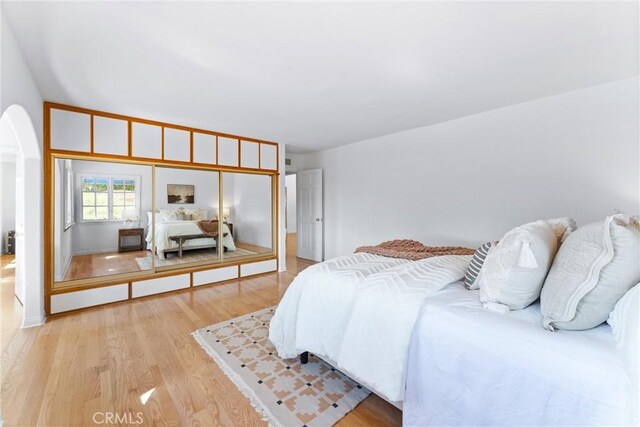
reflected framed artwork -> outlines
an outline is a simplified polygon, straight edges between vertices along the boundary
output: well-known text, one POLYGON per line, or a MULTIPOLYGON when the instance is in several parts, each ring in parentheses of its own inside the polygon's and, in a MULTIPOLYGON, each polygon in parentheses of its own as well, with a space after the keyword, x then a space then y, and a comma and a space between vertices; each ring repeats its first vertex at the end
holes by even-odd
POLYGON ((194 185, 171 184, 167 184, 167 204, 194 204, 194 185))

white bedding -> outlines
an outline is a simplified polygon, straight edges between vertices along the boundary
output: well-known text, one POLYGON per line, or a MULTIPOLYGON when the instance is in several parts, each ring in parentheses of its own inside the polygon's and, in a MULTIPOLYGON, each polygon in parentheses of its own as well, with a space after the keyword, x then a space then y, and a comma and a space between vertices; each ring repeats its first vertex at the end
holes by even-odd
POLYGON ((408 426, 475 425, 619 425, 638 424, 637 395, 625 371, 621 357, 616 349, 610 328, 606 323, 588 331, 547 331, 543 328, 539 304, 503 315, 484 309, 478 299, 478 291, 468 291, 459 283, 448 287, 426 301, 413 332, 409 357, 406 396, 404 403, 403 424, 408 426))
POLYGON ((331 360, 343 371, 393 403, 404 399, 404 373, 411 330, 425 298, 447 285, 463 278, 471 256, 445 256, 416 261, 389 258, 362 253, 332 259, 310 267, 299 274, 287 290, 271 321, 269 338, 282 358, 293 358, 305 350, 331 360))
MULTIPOLYGON (((178 243, 169 239, 172 236, 196 234, 201 234, 202 232, 196 221, 169 221, 167 222, 156 222, 155 235, 156 252, 159 257, 164 256, 164 252, 168 249, 174 249, 178 248, 178 243)), ((202 246, 216 246, 216 239, 212 238, 196 239, 188 240, 183 243, 183 248, 202 246)), ((222 238, 224 246, 229 251, 235 251, 236 247, 226 222, 223 225, 223 232, 228 234, 222 238)), ((152 244, 152 232, 147 233, 146 241, 149 248, 152 244)))

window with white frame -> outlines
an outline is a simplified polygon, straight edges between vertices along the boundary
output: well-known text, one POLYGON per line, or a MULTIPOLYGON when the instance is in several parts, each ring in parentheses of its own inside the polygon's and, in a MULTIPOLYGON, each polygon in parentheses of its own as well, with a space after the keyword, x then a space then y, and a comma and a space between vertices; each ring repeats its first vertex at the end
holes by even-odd
POLYGON ((81 204, 81 219, 83 222, 100 221, 119 221, 132 216, 138 217, 140 199, 139 177, 134 176, 80 175, 81 204))

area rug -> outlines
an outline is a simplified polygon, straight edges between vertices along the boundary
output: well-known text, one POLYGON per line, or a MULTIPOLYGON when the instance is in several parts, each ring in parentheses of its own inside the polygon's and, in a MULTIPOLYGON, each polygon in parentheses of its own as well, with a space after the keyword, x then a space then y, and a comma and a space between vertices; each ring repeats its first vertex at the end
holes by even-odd
MULTIPOLYGON (((170 254, 167 259, 156 257, 155 266, 160 267, 178 265, 186 263, 199 262, 213 260, 217 260, 218 256, 217 252, 210 250, 195 250, 191 251, 183 251, 183 257, 181 258, 174 254, 170 254)), ((237 247, 235 251, 229 251, 224 253, 225 259, 229 259, 251 255, 255 255, 256 252, 251 251, 237 247)), ((136 258, 135 259, 141 270, 151 269, 151 256, 146 257, 136 258)))
POLYGON ((368 390, 317 357, 310 353, 308 364, 302 365, 298 359, 282 359, 278 357, 275 349, 268 339, 268 328, 275 308, 269 308, 197 330, 193 334, 195 339, 250 401, 254 407, 271 426, 332 426, 354 408, 371 393, 368 390))

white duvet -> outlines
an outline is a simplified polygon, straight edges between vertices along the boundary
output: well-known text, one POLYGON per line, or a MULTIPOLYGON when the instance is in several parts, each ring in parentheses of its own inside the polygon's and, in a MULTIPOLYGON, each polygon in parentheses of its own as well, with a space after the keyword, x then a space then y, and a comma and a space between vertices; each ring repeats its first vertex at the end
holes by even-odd
POLYGON ((444 256, 415 261, 389 258, 362 253, 332 259, 310 267, 300 273, 289 287, 279 305, 271 322, 269 337, 282 358, 293 358, 305 350, 331 360, 338 368, 392 402, 403 401, 404 393, 406 359, 412 330, 425 298, 446 286, 463 278, 471 256, 444 256))
MULTIPOLYGON (((178 248, 178 243, 169 239, 173 236, 197 234, 203 233, 196 221, 167 221, 169 222, 156 223, 155 232, 155 237, 156 251, 158 256, 162 257, 167 249, 174 249, 178 248)), ((212 238, 203 238, 190 240, 183 242, 183 248, 202 246, 216 246, 216 239, 212 238)), ((223 239, 223 243, 225 248, 230 251, 235 251, 236 248, 227 224, 223 224, 223 232, 227 234, 223 239)), ((152 233, 147 233, 146 241, 149 248, 152 244, 152 233)))
POLYGON ((478 291, 468 291, 459 283, 451 286, 426 301, 414 328, 408 361, 408 377, 403 412, 403 426, 553 426, 638 425, 638 395, 626 371, 621 354, 617 350, 611 329, 606 323, 586 331, 548 331, 543 328, 539 302, 524 309, 501 314, 484 309, 478 298, 478 291))

